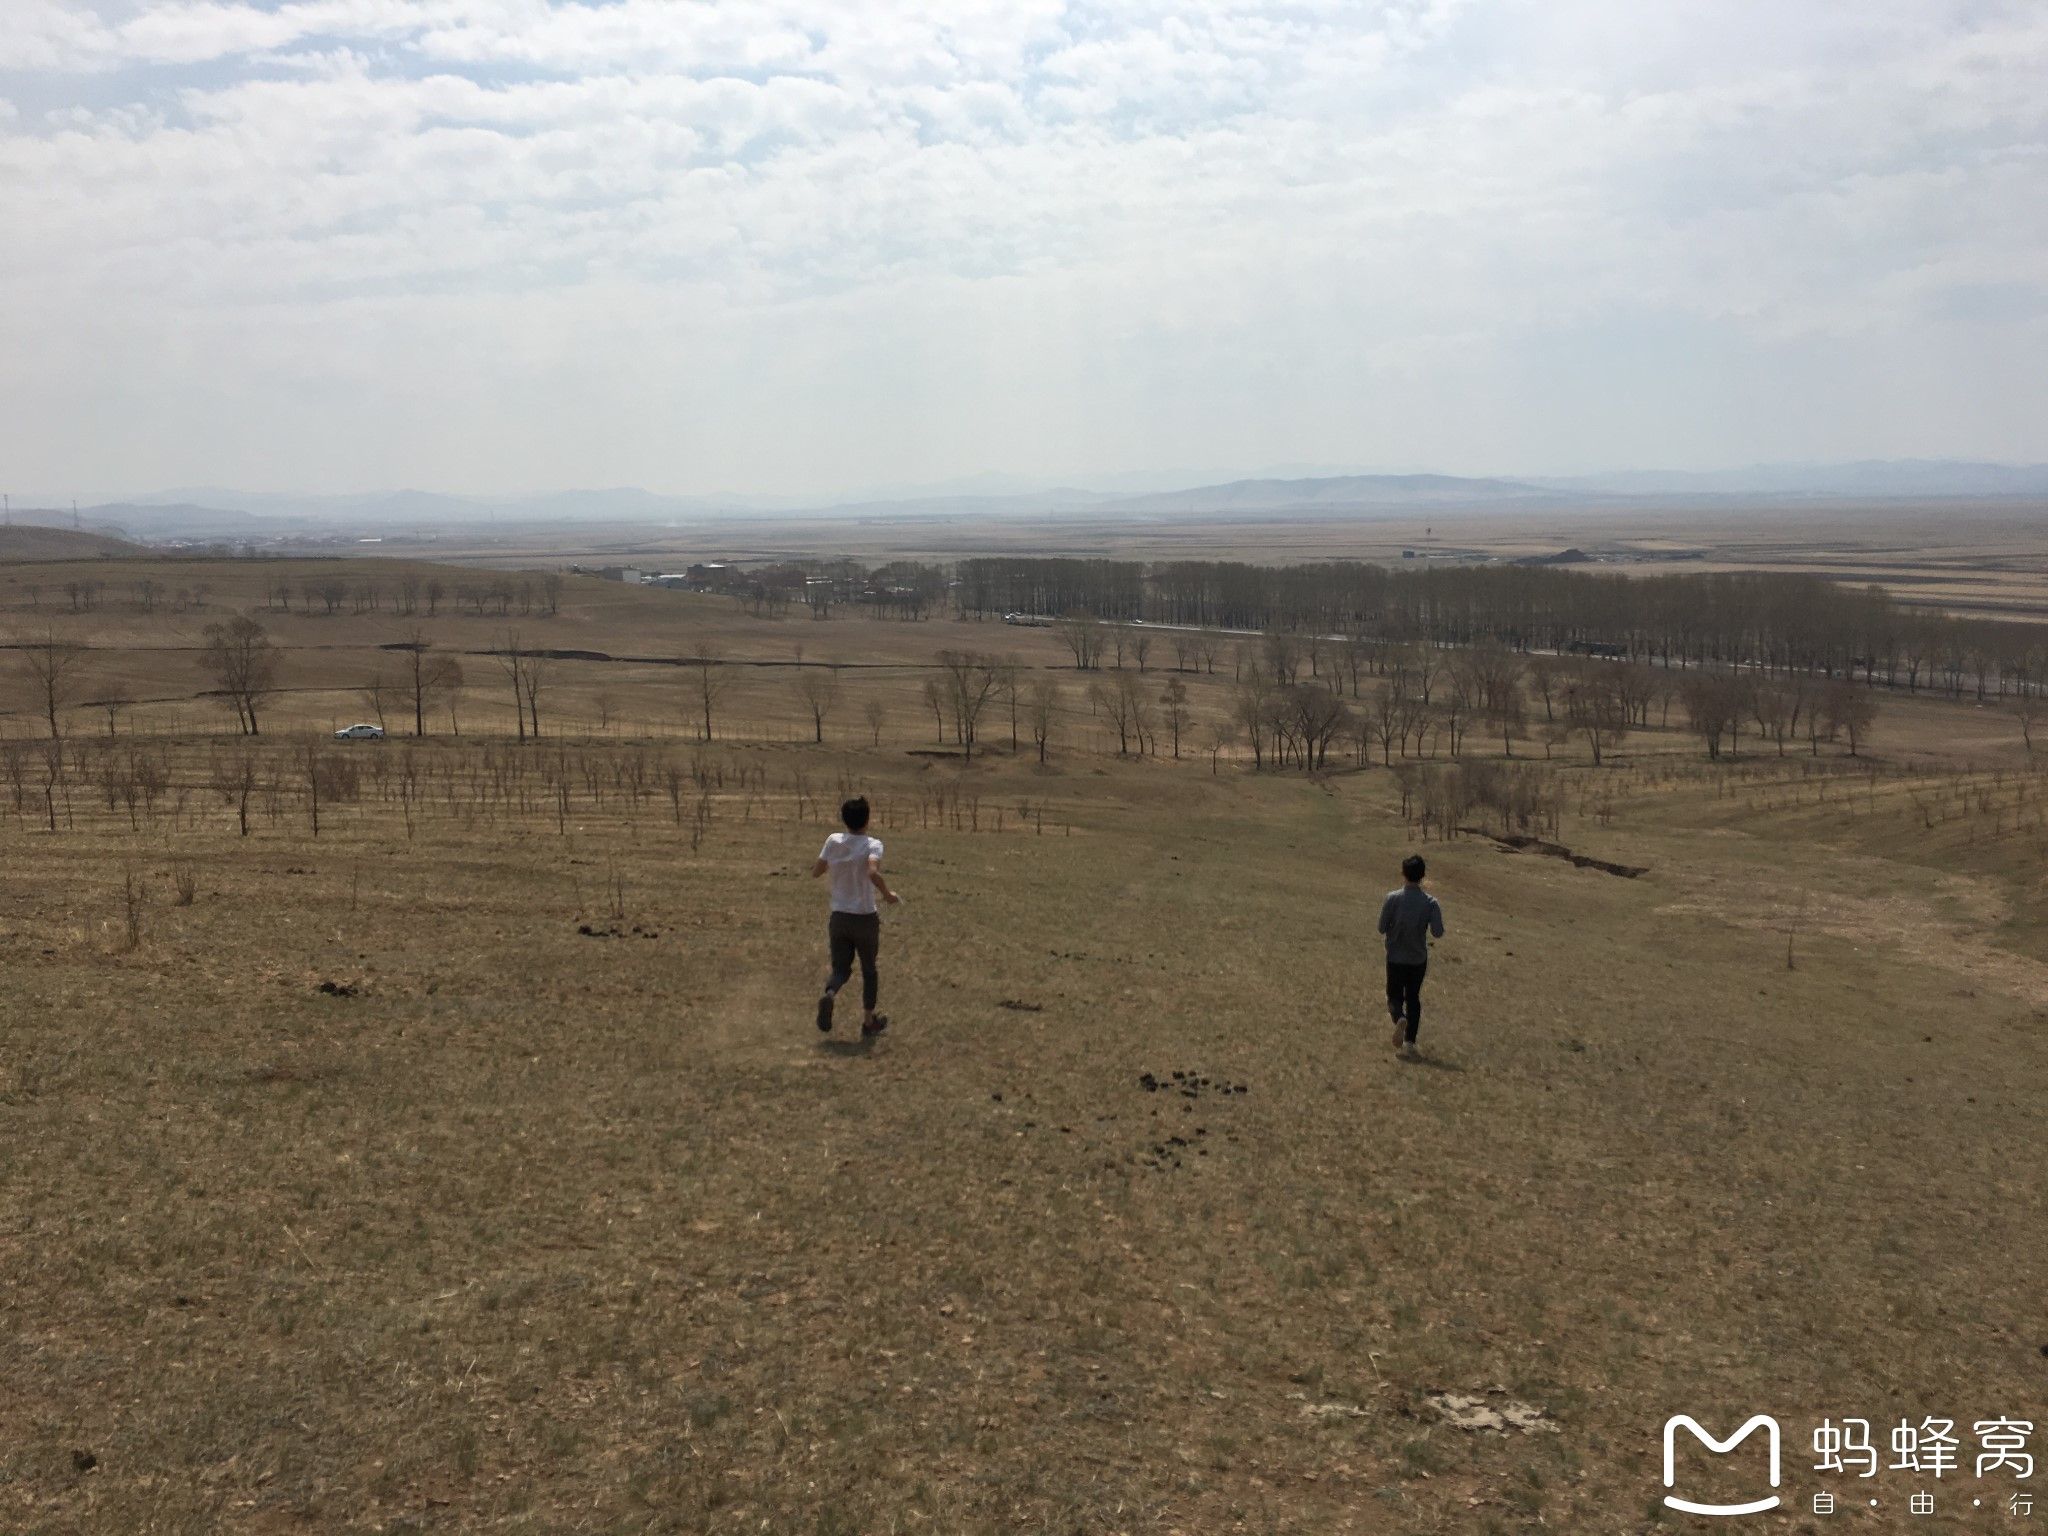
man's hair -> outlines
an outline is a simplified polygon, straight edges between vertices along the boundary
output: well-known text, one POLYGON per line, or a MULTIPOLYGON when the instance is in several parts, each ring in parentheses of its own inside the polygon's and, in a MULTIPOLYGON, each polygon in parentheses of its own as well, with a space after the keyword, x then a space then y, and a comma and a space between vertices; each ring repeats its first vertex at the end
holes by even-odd
POLYGON ((864 796, 850 798, 842 804, 840 814, 845 825, 851 832, 862 832, 870 821, 870 805, 864 796))
POLYGON ((1402 873, 1405 879, 1412 882, 1420 882, 1426 874, 1426 862, 1420 855, 1411 855, 1403 860, 1401 867, 1402 873))

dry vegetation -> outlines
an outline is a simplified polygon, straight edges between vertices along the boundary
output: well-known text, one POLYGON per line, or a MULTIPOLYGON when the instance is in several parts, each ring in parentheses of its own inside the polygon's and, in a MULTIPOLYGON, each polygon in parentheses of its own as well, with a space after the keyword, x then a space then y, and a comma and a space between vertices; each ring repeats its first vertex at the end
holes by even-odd
MULTIPOLYGON (((0 945, 1 1528, 8 1531, 1631 1532, 1654 1527, 1663 1418, 2029 1414, 2044 1378, 2044 1181, 2030 1145, 2048 1075, 2042 912, 2048 789, 2008 702, 1887 694, 1854 753, 1819 684, 1776 734, 1749 697, 1717 746, 1654 675, 1574 700, 1488 654, 1276 657, 1262 640, 1078 671, 1067 634, 987 623, 757 616, 729 600, 534 577, 476 605, 454 590, 491 579, 431 567, 231 563, 0 569, 0 945), (814 1033, 823 899, 803 874, 843 792, 869 792, 906 906, 884 928, 883 987, 897 1029, 871 1048, 814 1033), (1401 854, 1424 841, 1452 924, 1428 990, 1421 1064, 1385 1054, 1370 913, 1401 854), (1540 1408, 1532 1432, 1460 1429, 1436 1405, 1445 1391, 1540 1408), (393 740, 340 745, 327 732, 383 708, 393 740), (235 659, 275 675, 239 700, 218 678, 235 659)), ((1813 1487, 1791 1442, 1787 1495, 1813 1487)))

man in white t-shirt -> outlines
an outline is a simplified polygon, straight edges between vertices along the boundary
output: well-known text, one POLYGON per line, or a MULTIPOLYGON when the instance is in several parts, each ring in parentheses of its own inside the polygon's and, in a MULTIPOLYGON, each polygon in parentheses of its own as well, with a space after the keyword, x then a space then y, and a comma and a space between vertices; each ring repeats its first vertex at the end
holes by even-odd
POLYGON ((856 956, 862 971, 864 1015, 861 1034, 869 1039, 887 1029, 887 1017, 876 1013, 878 986, 877 963, 880 929, 877 895, 892 905, 900 901, 880 872, 884 844, 867 833, 871 810, 864 796, 844 802, 840 812, 847 831, 830 834, 813 866, 812 877, 830 876, 831 911, 828 934, 832 970, 817 1008, 816 1025, 821 1032, 831 1032, 836 994, 850 980, 856 956))

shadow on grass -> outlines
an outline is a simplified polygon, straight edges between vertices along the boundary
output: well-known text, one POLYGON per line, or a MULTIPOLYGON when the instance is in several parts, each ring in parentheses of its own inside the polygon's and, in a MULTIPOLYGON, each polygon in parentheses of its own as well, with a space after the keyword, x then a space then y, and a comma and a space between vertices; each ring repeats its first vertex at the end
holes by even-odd
POLYGON ((1462 1073, 1466 1071, 1464 1067, 1453 1062, 1425 1054, 1419 1054, 1412 1057, 1399 1058, 1402 1065, 1455 1073, 1462 1073))
POLYGON ((874 1038, 858 1038, 854 1039, 826 1039, 819 1042, 819 1049, 823 1054, 839 1057, 862 1057, 872 1053, 875 1043, 874 1038))

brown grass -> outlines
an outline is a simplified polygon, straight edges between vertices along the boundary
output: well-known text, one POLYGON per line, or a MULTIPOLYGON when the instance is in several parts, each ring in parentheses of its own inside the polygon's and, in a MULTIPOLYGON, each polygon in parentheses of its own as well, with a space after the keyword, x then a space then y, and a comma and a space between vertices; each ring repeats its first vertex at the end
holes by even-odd
MULTIPOLYGON (((759 680, 733 729, 782 739, 692 744, 662 668, 614 663, 605 684, 644 701, 617 730, 515 749, 480 704, 463 740, 357 748, 359 795, 324 806, 317 839, 295 790, 256 794, 248 838, 210 781, 218 738, 161 617, 101 620, 107 666, 171 701, 124 718, 122 740, 164 753, 173 782, 147 814, 75 788, 56 830, 0 782, 0 1262, 9 1278, 0 1355, 0 1530, 25 1531, 1520 1532, 1652 1529, 1663 1418, 1775 1412, 1787 1423, 1787 1500, 1811 1494, 1800 1432, 1824 1416, 2026 1415, 2041 1382, 2044 1184, 2030 1147, 2044 1085, 2037 798, 2016 746, 1961 706, 1900 706, 1879 725, 1876 765, 1751 758, 1710 770, 1677 734, 1633 737, 1615 766, 1555 762, 1564 845, 1648 871, 1632 881, 1467 836, 1427 848, 1452 927, 1430 978, 1422 1064, 1387 1055, 1370 916, 1412 834, 1388 771, 1280 776, 1102 755, 1078 701, 1050 772, 996 751, 974 769, 929 757, 910 702, 933 649, 992 626, 743 621, 649 594, 596 592, 558 622, 605 651, 668 655, 706 635, 757 662, 802 636, 807 656, 873 663, 906 717, 876 752, 851 714, 824 749, 798 744, 795 702, 759 680), (840 793, 870 791, 906 903, 884 929, 885 1040, 868 1049, 812 1030, 824 902, 805 874, 840 793), (1499 1389, 1558 1432, 1493 1434, 1446 1424, 1432 1396, 1499 1389)), ((291 734, 339 716, 332 698, 391 624, 293 619, 291 734)), ((562 684, 564 717, 586 720, 592 684, 562 684)), ((1001 634, 1043 663, 1049 640, 1001 634)))

